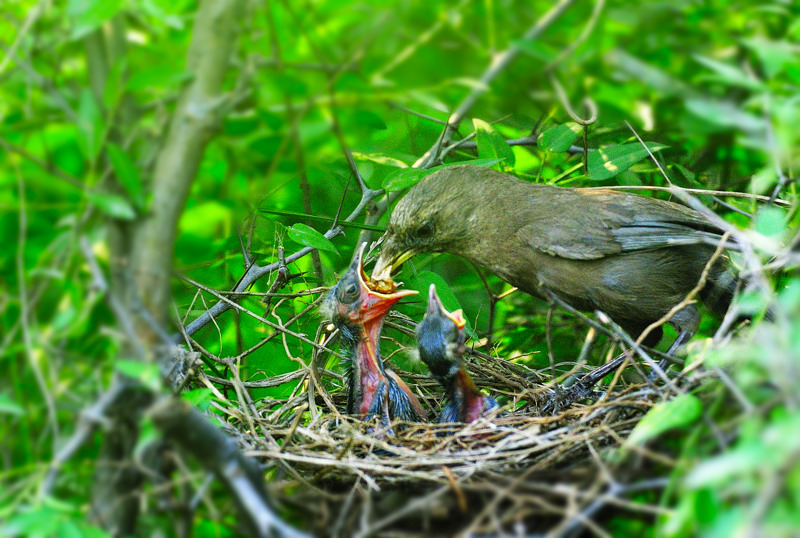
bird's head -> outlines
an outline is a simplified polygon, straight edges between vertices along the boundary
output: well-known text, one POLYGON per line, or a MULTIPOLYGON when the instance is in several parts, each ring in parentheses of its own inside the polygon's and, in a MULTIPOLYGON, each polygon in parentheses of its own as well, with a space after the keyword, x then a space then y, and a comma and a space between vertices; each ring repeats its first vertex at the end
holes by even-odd
POLYGON ((466 322, 460 309, 449 313, 444 307, 436 292, 435 285, 430 285, 428 307, 424 320, 417 327, 418 348, 421 360, 426 363, 433 376, 439 379, 451 378, 458 372, 464 351, 464 329, 466 322))
POLYGON ((472 197, 469 186, 462 181, 466 169, 475 168, 462 166, 443 169, 425 178, 411 189, 397 204, 392 214, 384 237, 380 255, 373 272, 373 277, 377 279, 386 279, 398 271, 403 263, 415 255, 427 252, 459 252, 463 243, 470 235, 470 228, 474 226, 472 197))
POLYGON ((366 327, 380 323, 388 311, 399 299, 417 293, 417 290, 406 290, 376 291, 374 281, 369 280, 363 269, 363 254, 366 245, 362 245, 353 260, 348 270, 328 294, 321 308, 322 312, 332 320, 334 324, 340 327, 345 326, 362 325, 366 327))

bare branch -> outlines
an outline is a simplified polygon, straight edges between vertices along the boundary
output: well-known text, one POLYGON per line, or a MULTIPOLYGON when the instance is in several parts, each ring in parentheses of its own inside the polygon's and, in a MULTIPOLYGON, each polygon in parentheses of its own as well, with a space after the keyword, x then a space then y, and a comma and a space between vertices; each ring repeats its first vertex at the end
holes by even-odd
POLYGON ((158 322, 166 324, 170 295, 169 286, 177 224, 208 140, 220 119, 220 111, 227 99, 221 92, 221 86, 235 49, 243 4, 243 0, 206 0, 200 4, 187 57, 187 71, 193 73, 193 78, 180 97, 155 167, 152 184, 153 199, 151 213, 137 235, 133 263, 134 278, 139 290, 148 290, 142 301, 158 322))

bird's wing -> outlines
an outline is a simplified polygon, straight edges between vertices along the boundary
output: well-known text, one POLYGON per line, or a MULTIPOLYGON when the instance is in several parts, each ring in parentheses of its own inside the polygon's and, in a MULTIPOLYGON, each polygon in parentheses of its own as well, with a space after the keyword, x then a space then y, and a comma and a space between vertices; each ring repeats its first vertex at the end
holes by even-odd
POLYGON ((720 234, 696 229, 685 225, 666 222, 653 222, 619 227, 611 232, 616 242, 620 245, 623 252, 638 250, 643 250, 673 246, 702 244, 703 243, 713 244, 720 242, 720 234))
POLYGON ((528 245, 541 252, 560 257, 579 260, 591 260, 625 252, 655 249, 674 246, 698 244, 719 241, 720 236, 702 216, 690 209, 678 205, 636 195, 628 195, 612 191, 590 191, 579 189, 565 189, 558 194, 570 198, 558 201, 559 214, 543 211, 527 215, 527 222, 519 229, 518 234, 528 245))

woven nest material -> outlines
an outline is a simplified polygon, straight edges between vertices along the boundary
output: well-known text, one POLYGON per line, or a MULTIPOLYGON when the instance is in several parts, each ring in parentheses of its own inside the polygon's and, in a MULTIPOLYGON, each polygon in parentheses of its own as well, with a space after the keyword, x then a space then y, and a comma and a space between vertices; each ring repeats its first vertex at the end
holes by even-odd
MULTIPOLYGON (((551 396, 554 384, 549 369, 539 372, 499 357, 466 357, 467 368, 479 386, 507 401, 499 415, 468 424, 393 423, 390 430, 343 415, 346 398, 342 373, 323 368, 330 355, 318 350, 311 361, 298 371, 261 381, 263 385, 292 383, 296 390, 284 400, 269 400, 224 410, 232 419, 226 425, 246 452, 264 463, 274 498, 290 520, 319 536, 393 535, 387 528, 404 536, 448 536, 464 532, 493 535, 506 533, 514 523, 529 531, 550 531, 563 525, 576 506, 588 506, 603 490, 604 451, 621 446, 645 412, 665 396, 648 384, 619 384, 612 393, 600 388, 594 403, 571 403, 554 415, 542 416, 539 408, 551 396)), ((440 385, 425 375, 399 371, 422 401, 432 421, 440 408, 443 395, 440 385)), ((393 314, 391 325, 413 335, 413 321, 393 314)))

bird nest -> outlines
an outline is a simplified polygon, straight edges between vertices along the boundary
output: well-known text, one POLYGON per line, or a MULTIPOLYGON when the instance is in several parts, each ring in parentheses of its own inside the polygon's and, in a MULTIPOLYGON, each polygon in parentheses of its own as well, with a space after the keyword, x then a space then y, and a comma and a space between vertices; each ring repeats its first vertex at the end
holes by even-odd
MULTIPOLYGON (((393 423, 391 433, 376 423, 365 423, 343 414, 346 398, 342 373, 325 368, 335 350, 320 347, 298 371, 260 381, 260 386, 292 383, 296 390, 287 398, 245 403, 225 412, 232 418, 225 426, 245 451, 263 463, 274 499, 288 519, 319 536, 391 535, 414 536, 447 536, 462 532, 497 535, 521 525, 528 531, 561 529, 566 534, 584 528, 597 510, 596 501, 609 492, 608 453, 621 446, 645 412, 664 397, 649 384, 620 386, 612 392, 598 392, 594 403, 574 403, 543 417, 540 406, 551 397, 554 386, 549 369, 540 372, 511 361, 470 351, 465 362, 477 384, 502 401, 500 414, 468 424, 393 423)), ((425 375, 400 371, 433 419, 440 408, 443 394, 439 384, 425 375)), ((387 325, 413 335, 413 321, 393 313, 387 325)), ((245 402, 243 387, 237 387, 240 402, 245 402)))

